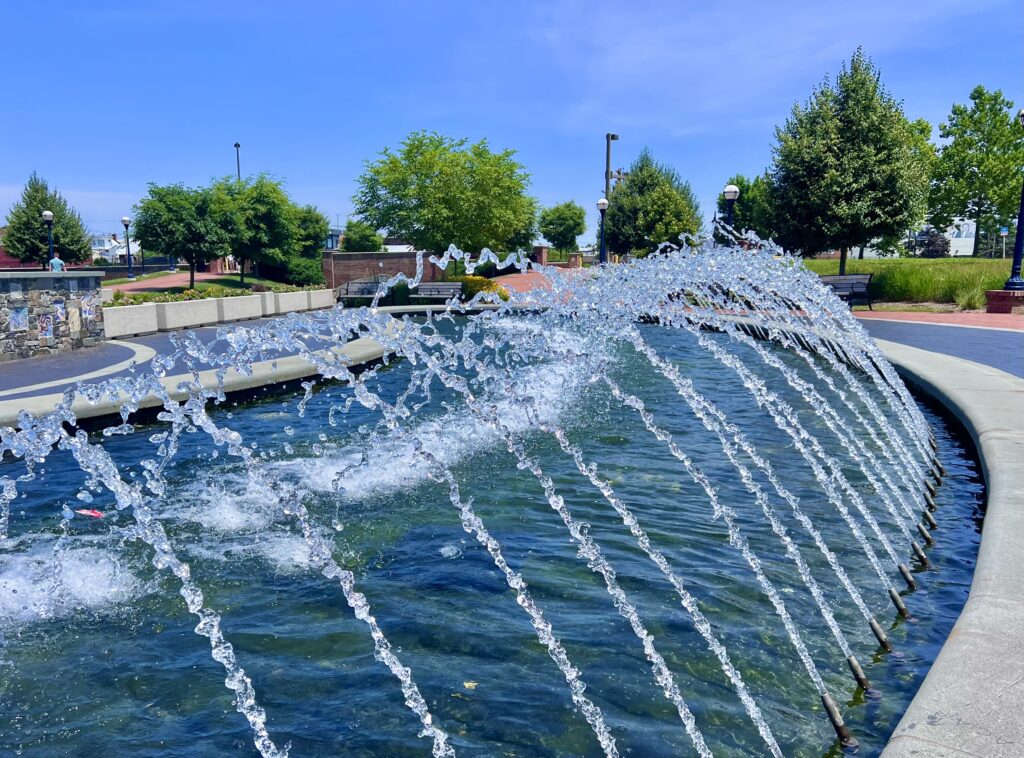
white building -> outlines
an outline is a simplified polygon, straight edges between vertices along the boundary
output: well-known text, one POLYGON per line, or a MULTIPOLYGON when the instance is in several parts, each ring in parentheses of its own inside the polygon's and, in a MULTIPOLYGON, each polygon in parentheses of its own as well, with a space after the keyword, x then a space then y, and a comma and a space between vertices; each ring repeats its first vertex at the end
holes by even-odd
MULTIPOLYGON (((125 242, 120 239, 116 233, 96 234, 91 237, 91 246, 92 260, 103 258, 109 262, 123 265, 127 265, 125 242)), ((139 259, 141 247, 137 241, 129 240, 129 250, 135 261, 139 259)))

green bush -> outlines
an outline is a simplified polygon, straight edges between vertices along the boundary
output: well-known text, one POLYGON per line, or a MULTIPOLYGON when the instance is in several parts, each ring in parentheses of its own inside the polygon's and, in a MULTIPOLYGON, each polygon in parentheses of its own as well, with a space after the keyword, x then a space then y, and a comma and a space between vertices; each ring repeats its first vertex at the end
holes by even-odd
POLYGON ((449 281, 457 281, 462 283, 462 294, 465 299, 470 299, 480 292, 492 292, 497 293, 500 298, 507 301, 509 298, 509 293, 505 288, 493 280, 480 276, 457 276, 449 278, 449 281))
MULTIPOLYGON (((984 291, 992 289, 1000 289, 1009 273, 1009 261, 968 258, 947 258, 943 259, 891 259, 847 260, 847 274, 872 273, 871 294, 876 301, 954 303, 963 308, 979 308, 984 306, 984 291)), ((803 261, 809 270, 819 274, 838 274, 838 260, 811 260, 803 261)))

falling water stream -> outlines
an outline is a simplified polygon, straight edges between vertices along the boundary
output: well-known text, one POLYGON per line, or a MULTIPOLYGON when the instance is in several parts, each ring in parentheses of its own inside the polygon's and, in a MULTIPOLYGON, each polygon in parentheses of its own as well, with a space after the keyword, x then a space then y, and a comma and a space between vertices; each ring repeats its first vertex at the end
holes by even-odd
MULTIPOLYGON (((630 264, 574 271, 543 270, 550 286, 503 300, 489 293, 426 315, 392 314, 377 304, 299 315, 174 338, 174 350, 123 376, 75 387, 51 414, 0 430, 0 751, 28 756, 106 754, 171 755, 536 756, 877 754, 960 611, 976 556, 982 489, 966 444, 934 412, 919 405, 845 307, 792 258, 766 244, 748 250, 705 243, 669 249, 630 264), (200 381, 200 372, 250 374, 254 363, 297 355, 317 365, 318 379, 242 401, 200 381), (92 435, 76 427, 73 402, 120 401, 121 417, 92 435), (367 336, 385 348, 377 365, 348 366, 340 347, 367 336), (180 395, 160 381, 174 376, 180 395)), ((467 257, 454 249, 419 265, 445 268, 467 257)), ((380 297, 405 276, 381 284, 380 297)))

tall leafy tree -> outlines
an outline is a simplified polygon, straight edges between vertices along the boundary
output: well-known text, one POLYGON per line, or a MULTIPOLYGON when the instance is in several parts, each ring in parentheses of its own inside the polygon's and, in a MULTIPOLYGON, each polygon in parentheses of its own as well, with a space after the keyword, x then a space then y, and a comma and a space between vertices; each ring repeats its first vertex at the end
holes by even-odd
POLYGON ((289 255, 293 254, 296 235, 294 206, 280 183, 266 175, 261 175, 253 179, 238 181, 228 179, 222 180, 215 185, 215 191, 222 199, 228 211, 225 215, 226 227, 230 240, 231 254, 239 262, 240 282, 244 285, 246 263, 265 263, 281 267, 289 255))
POLYGON ((343 252, 377 252, 383 249, 384 242, 383 238, 372 225, 362 221, 351 219, 346 222, 342 244, 343 252))
POLYGON ((213 188, 189 188, 179 184, 161 186, 150 183, 148 194, 134 208, 134 234, 144 249, 188 261, 190 276, 189 288, 194 288, 196 265, 224 256, 230 252, 226 217, 229 211, 213 188))
POLYGON ((664 242, 676 244, 682 234, 696 234, 701 227, 699 204, 690 186, 674 168, 656 161, 646 147, 630 167, 626 178, 618 183, 611 192, 605 222, 605 233, 608 247, 618 254, 632 253, 640 257, 646 256, 664 242))
POLYGON ((386 147, 379 159, 367 163, 354 199, 356 213, 373 228, 387 230, 390 235, 407 240, 418 248, 436 252, 445 251, 451 243, 468 252, 476 252, 484 248, 503 250, 518 248, 530 244, 535 227, 536 203, 526 192, 531 180, 511 149, 493 153, 485 140, 470 144, 466 139, 455 139, 420 130, 409 135, 395 152, 386 147))
POLYGON ((941 149, 933 168, 930 223, 939 228, 946 228, 959 219, 972 219, 976 225, 973 251, 976 256, 983 226, 1009 225, 1017 210, 1024 159, 1024 132, 1015 121, 1012 102, 1006 98, 1000 90, 990 91, 979 84, 970 94, 970 105, 954 104, 949 118, 939 126, 939 135, 948 141, 941 149))
POLYGON ((292 205, 294 237, 281 259, 273 263, 266 263, 261 271, 262 276, 300 286, 322 284, 324 280, 322 259, 325 240, 329 233, 329 220, 313 205, 300 206, 292 205))
POLYGON ((860 48, 831 84, 827 79, 812 94, 806 105, 795 105, 786 125, 777 129, 771 178, 771 192, 776 211, 776 240, 805 255, 840 249, 840 273, 844 273, 849 249, 882 238, 895 236, 918 223, 924 213, 928 189, 928 166, 921 153, 919 134, 903 114, 901 105, 890 96, 881 83, 878 71, 860 48))
POLYGON ((539 217, 539 230, 542 236, 551 243, 554 248, 562 252, 572 252, 576 250, 578 236, 586 232, 585 209, 573 201, 568 201, 542 210, 539 217))
POLYGON ((8 227, 4 240, 4 247, 11 256, 23 262, 38 263, 45 268, 50 257, 47 227, 42 218, 42 213, 47 210, 53 212, 53 238, 54 252, 67 262, 78 262, 87 259, 91 253, 89 236, 79 215, 58 192, 49 189, 47 182, 33 173, 26 184, 20 199, 10 210, 7 220, 8 227))
MULTIPOLYGON (((733 228, 742 231, 752 230, 761 239, 765 240, 774 235, 770 180, 767 174, 756 176, 752 179, 740 174, 736 174, 728 180, 727 184, 734 184, 739 188, 740 194, 734 205, 733 214, 733 228)), ((724 195, 720 193, 716 204, 719 218, 725 219, 727 215, 727 202, 724 195)))

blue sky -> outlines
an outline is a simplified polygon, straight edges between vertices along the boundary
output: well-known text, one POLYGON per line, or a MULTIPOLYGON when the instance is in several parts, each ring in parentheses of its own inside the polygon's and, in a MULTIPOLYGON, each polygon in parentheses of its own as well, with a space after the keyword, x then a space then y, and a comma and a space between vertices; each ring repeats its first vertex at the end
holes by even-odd
POLYGON ((93 231, 116 231, 119 219, 145 192, 146 182, 200 184, 235 171, 233 142, 242 143, 242 173, 268 172, 284 180, 293 197, 345 222, 362 162, 421 127, 515 149, 533 177, 532 193, 545 205, 572 199, 589 208, 591 240, 603 179, 604 132, 616 131, 613 166, 626 166, 644 145, 690 180, 709 218, 717 192, 733 172, 758 173, 768 165, 774 128, 825 74, 832 74, 862 44, 909 116, 938 122, 979 83, 1003 90, 1019 106, 1024 104, 1024 4, 1018 0, 807 2, 657 2, 551 1, 402 2, 173 0, 20 2, 0 0, 0 215, 7 211, 33 169, 66 195, 93 231))

